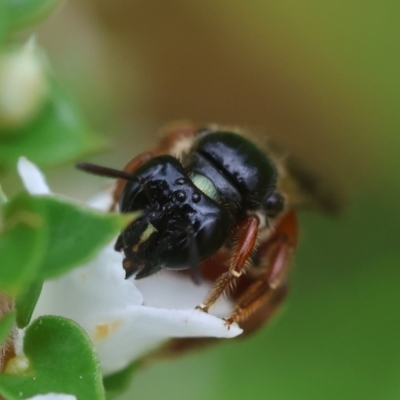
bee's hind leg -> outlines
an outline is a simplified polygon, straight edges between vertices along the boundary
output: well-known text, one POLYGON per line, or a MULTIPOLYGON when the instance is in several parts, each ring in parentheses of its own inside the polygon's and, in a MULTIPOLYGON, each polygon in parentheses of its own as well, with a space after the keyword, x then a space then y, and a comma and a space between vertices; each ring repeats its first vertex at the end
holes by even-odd
POLYGON ((283 300, 282 294, 287 292, 286 281, 293 253, 297 242, 297 219, 294 211, 291 211, 284 215, 276 228, 273 236, 260 245, 255 256, 256 262, 255 269, 262 269, 263 271, 246 289, 235 302, 235 308, 230 317, 226 319, 226 325, 229 326, 233 323, 239 323, 245 320, 252 314, 256 313, 261 307, 265 309, 263 313, 269 317, 277 307, 281 301, 277 302, 277 298, 283 300), (262 264, 265 264, 264 269, 262 264))
POLYGON ((249 216, 240 225, 237 236, 238 238, 230 264, 229 270, 221 275, 215 282, 211 290, 205 300, 196 308, 206 312, 215 303, 222 294, 230 290, 234 287, 237 280, 243 273, 246 267, 247 262, 249 259, 256 244, 258 233, 259 219, 255 216, 249 216))

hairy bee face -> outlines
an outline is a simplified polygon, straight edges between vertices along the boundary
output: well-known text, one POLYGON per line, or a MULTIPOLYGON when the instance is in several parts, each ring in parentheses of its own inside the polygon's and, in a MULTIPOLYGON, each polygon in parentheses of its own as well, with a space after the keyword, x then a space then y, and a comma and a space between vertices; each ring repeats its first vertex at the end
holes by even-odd
POLYGON ((160 156, 153 159, 144 165, 135 172, 133 181, 127 183, 121 197, 120 208, 122 212, 139 210, 143 213, 140 218, 132 223, 120 236, 118 244, 124 252, 126 260, 124 264, 128 276, 137 273, 136 278, 139 279, 152 274, 163 268, 172 269, 184 269, 189 267, 191 262, 199 262, 215 252, 223 243, 230 227, 228 213, 224 208, 198 188, 188 176, 179 161, 171 156, 160 156))

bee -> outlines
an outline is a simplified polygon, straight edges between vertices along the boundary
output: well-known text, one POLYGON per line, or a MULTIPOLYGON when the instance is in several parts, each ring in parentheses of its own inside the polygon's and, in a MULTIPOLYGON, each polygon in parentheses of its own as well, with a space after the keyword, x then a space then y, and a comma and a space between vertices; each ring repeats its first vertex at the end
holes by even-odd
POLYGON ((136 279, 143 279, 163 269, 189 271, 195 281, 204 279, 212 282, 211 290, 197 308, 205 312, 223 295, 227 294, 234 302, 234 310, 224 319, 227 326, 237 322, 248 334, 267 322, 286 296, 288 271, 298 242, 298 230, 297 209, 313 204, 329 212, 336 212, 341 205, 336 196, 316 177, 290 157, 272 147, 263 148, 241 131, 213 126, 200 128, 188 122, 167 126, 158 144, 153 150, 138 155, 121 170, 85 163, 76 164, 78 168, 87 172, 118 179, 113 196, 113 210, 118 203, 121 213, 140 211, 142 215, 120 233, 114 248, 124 254, 123 266, 127 277, 134 275, 136 279))

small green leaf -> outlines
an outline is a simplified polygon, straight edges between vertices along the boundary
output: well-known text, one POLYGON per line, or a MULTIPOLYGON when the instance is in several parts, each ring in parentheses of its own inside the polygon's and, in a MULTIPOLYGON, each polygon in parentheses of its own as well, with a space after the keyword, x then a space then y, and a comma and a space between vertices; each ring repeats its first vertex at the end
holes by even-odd
POLYGON ((25 28, 36 23, 48 16, 59 2, 59 0, 17 0, 19 1, 11 0, 3 0, 2 11, 6 13, 7 17, 7 27, 10 31, 25 28))
POLYGON ((50 83, 50 89, 49 100, 37 117, 27 125, 14 131, 12 135, 3 135, 0 146, 0 167, 9 168, 14 166, 21 155, 25 156, 31 161, 40 165, 50 165, 59 164, 76 158, 84 154, 101 150, 106 147, 106 142, 90 130, 86 122, 60 85, 53 79, 50 83))
POLYGON ((27 289, 18 295, 15 302, 16 304, 17 316, 16 320, 18 328, 22 329, 28 325, 30 321, 41 292, 43 284, 43 281, 36 281, 30 285, 27 289))
POLYGON ((1 206, 5 203, 6 203, 8 199, 7 198, 5 194, 2 189, 1 184, 0 186, 0 206, 1 206))
POLYGON ((113 239, 120 231, 133 218, 131 216, 116 214, 108 214, 97 212, 85 207, 72 203, 59 200, 53 197, 39 197, 35 199, 45 210, 46 214, 44 215, 49 231, 50 242, 46 253, 41 265, 38 277, 45 279, 58 276, 75 267, 83 264, 93 258, 97 252, 113 239))
POLYGON ((4 50, 3 49, 6 34, 7 26, 7 17, 5 9, 4 2, 0 1, 0 51, 4 50))
POLYGON ((16 315, 15 311, 13 311, 6 315, 1 318, 0 323, 0 345, 7 338, 13 325, 15 322, 16 315))
POLYGON ((11 294, 15 294, 22 290, 35 276, 36 271, 38 270, 46 248, 48 238, 47 235, 47 228, 43 216, 43 211, 37 200, 26 194, 22 194, 13 200, 3 205, 3 217, 2 230, 0 234, 0 289, 11 294))
POLYGON ((0 394, 9 399, 25 399, 40 393, 56 392, 75 395, 77 399, 94 400, 104 399, 104 390, 102 384, 101 373, 97 357, 92 343, 86 333, 73 321, 65 318, 52 316, 45 316, 34 321, 26 331, 24 342, 24 352, 30 361, 28 369, 17 374, 0 374, 0 394))
MULTIPOLYGON (((62 201, 50 196, 31 196, 23 194, 3 205, 4 218, 2 231, 0 237, 0 289, 11 294, 16 294, 26 290, 32 281, 40 281, 44 279, 58 276, 77 266, 81 265, 93 258, 97 252, 115 237, 122 228, 132 219, 132 215, 108 214, 98 212, 71 202, 62 201)), ((37 285, 33 291, 27 297, 33 302, 29 305, 23 299, 24 294, 20 299, 21 313, 18 318, 18 323, 23 325, 31 312, 30 308, 34 307, 35 297, 39 294, 37 285)))
POLYGON ((131 382, 133 378, 134 373, 139 365, 139 363, 137 362, 132 363, 122 370, 118 372, 111 375, 106 376, 103 380, 104 387, 106 392, 106 396, 107 400, 111 400, 116 398, 123 393, 127 389, 131 382))

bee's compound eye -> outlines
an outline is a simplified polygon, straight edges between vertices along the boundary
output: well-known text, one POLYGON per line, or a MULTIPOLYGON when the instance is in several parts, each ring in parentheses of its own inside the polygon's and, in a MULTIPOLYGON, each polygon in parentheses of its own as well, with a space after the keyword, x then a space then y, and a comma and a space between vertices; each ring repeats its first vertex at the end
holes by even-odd
POLYGON ((195 194, 194 192, 192 196, 192 200, 195 204, 196 203, 200 202, 201 198, 201 195, 199 193, 195 192, 195 194))
POLYGON ((274 192, 268 196, 266 200, 265 206, 268 218, 269 217, 274 217, 282 211, 284 206, 284 200, 283 196, 279 193, 278 192, 274 192))
POLYGON ((172 197, 173 201, 179 203, 183 203, 186 199, 187 197, 185 192, 181 190, 177 190, 172 193, 172 197))

